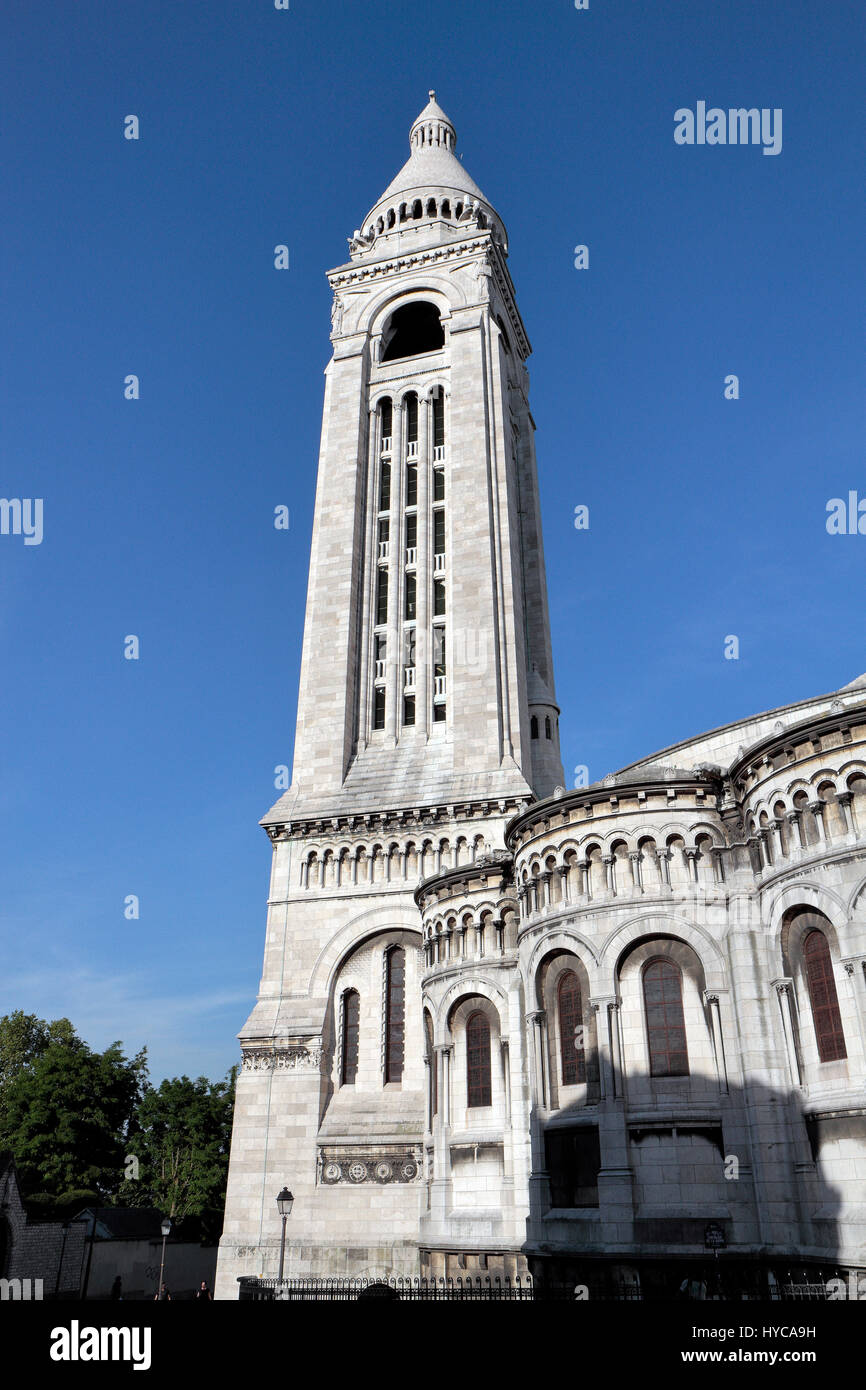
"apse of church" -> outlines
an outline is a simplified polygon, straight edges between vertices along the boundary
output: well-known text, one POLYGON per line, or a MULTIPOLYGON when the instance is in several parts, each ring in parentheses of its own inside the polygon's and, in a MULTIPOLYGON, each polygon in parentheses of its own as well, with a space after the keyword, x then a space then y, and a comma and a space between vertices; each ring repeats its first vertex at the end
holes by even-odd
POLYGON ((703 1265, 709 1229, 742 1281, 766 1279, 774 1258, 862 1267, 866 1232, 857 1193, 866 1175, 864 1020, 866 1016, 866 681, 684 741, 587 788, 564 790, 528 378, 529 341, 516 304, 504 221, 455 155, 456 131, 433 95, 410 130, 410 158, 349 239, 349 260, 329 273, 333 303, 291 786, 262 820, 273 847, 263 974, 257 1002, 244 1028, 217 1296, 236 1298, 238 1277, 276 1277, 281 1249, 275 1194, 288 1185, 295 1197, 285 1245, 286 1277, 519 1276, 639 1291, 703 1265))

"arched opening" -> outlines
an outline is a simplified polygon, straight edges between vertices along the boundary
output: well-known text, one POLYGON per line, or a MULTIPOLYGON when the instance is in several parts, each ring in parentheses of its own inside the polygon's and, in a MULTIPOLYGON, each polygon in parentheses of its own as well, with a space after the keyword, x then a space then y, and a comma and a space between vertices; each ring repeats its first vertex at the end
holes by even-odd
POLYGON ((808 932, 803 941, 802 952, 820 1063, 846 1059, 847 1054, 828 940, 821 930, 814 928, 808 932))
POLYGON ((388 362, 437 350, 444 346, 444 332, 439 311, 435 304, 428 301, 413 301, 394 310, 387 322, 382 337, 382 362, 388 362))
POLYGON ((644 1001, 651 1076, 683 1076, 689 1074, 689 1070, 682 996, 682 975, 678 966, 668 959, 656 958, 645 966, 643 974, 644 1001))
POLYGON ((466 1025, 467 1071, 467 1108, 490 1107, 492 1098, 490 1028, 489 1021, 486 1014, 479 1010, 470 1015, 466 1025))
POLYGON ((582 1004, 580 986, 576 973, 568 969, 558 980, 557 999, 561 1057, 561 1076, 563 1085, 574 1085, 583 1083, 586 1079, 585 1053, 582 1004))
POLYGON ((354 1084, 357 1076, 359 1041, 360 1007, 359 993, 355 990, 346 990, 342 1000, 342 1036, 341 1085, 354 1084))
POLYGON ((402 947, 396 946, 387 951, 386 958, 385 1042, 385 1083, 397 1083, 402 1080, 404 1060, 405 1018, 405 952, 402 947))

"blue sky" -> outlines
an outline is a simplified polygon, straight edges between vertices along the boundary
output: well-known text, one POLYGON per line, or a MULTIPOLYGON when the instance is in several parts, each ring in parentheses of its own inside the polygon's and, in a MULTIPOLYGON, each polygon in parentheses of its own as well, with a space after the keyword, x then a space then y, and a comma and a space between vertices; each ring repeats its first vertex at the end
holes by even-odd
POLYGON ((856 1, 592 0, 584 13, 567 0, 419 4, 293 0, 287 13, 267 1, 46 5, 6 0, 1 154, 5 175, 0 496, 45 499, 43 544, 0 535, 0 708, 3 754, 0 782, 0 1009, 69 1016, 92 1045, 149 1045, 153 1076, 225 1072, 259 983, 270 848, 256 822, 275 798, 272 770, 291 756, 330 304, 325 270, 346 260, 348 237, 406 159, 408 130, 432 86, 455 125, 467 168, 505 219, 519 304, 534 348, 530 364, 565 767, 586 764, 593 779, 686 735, 839 686, 866 670, 863 589, 866 536, 828 536, 826 501, 866 487, 863 459, 863 27, 856 1), (674 144, 674 110, 699 102, 783 109, 783 151, 674 144), (272 529, 273 506, 290 506, 290 531, 272 529), (291 270, 273 269, 275 244, 290 246, 291 270), (140 636, 140 661, 122 659, 127 633, 140 636), (590 506, 590 531, 573 529, 575 505, 590 506), (126 374, 140 376, 141 399, 123 400, 126 374), (590 246, 590 270, 574 270, 574 245, 590 246), (740 376, 740 400, 723 399, 726 374, 740 376), (740 637, 740 660, 723 659, 726 635, 740 637), (142 123, 138 142, 122 138, 128 113, 142 123), (124 919, 126 895, 139 895, 140 919, 124 919))

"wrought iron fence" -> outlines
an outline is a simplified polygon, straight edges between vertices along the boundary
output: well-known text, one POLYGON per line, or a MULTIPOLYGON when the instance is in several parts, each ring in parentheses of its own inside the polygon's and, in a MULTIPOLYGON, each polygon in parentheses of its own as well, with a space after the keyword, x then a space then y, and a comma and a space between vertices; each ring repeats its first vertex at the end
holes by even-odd
POLYGON ((535 1295, 533 1277, 527 1275, 513 1279, 493 1277, 435 1278, 390 1276, 386 1279, 356 1278, 325 1278, 287 1279, 243 1277, 239 1279, 239 1299, 243 1301, 351 1301, 376 1298, 410 1301, 532 1301, 535 1295))

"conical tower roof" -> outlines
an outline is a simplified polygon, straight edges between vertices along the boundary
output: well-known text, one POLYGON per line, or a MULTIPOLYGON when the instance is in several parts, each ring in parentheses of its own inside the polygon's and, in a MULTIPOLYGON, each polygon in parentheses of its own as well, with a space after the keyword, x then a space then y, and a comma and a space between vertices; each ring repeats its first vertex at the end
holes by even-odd
POLYGON ((435 92, 430 90, 428 103, 414 122, 409 133, 410 157, 365 218, 364 226, 385 206, 417 196, 421 197, 426 190, 437 190, 479 201, 492 211, 492 206, 454 153, 457 141, 456 129, 435 98, 435 92))

